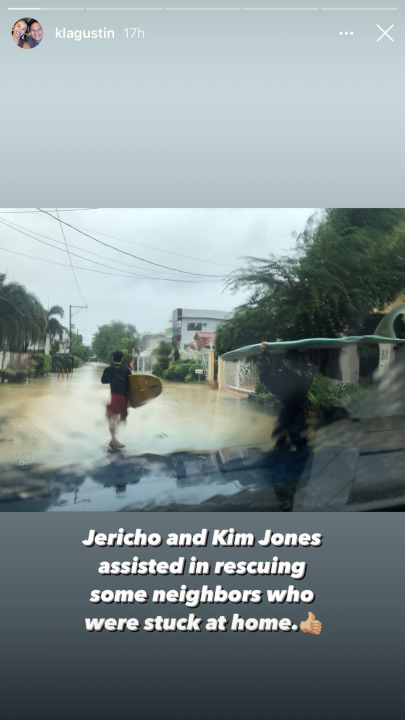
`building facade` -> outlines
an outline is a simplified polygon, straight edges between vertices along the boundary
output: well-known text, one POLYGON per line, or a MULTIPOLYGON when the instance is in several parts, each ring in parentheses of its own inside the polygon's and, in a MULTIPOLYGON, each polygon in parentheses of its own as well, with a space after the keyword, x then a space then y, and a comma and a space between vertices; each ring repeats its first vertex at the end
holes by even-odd
POLYGON ((29 352, 34 352, 43 353, 48 355, 50 350, 50 335, 47 333, 35 343, 31 343, 27 348, 29 352))
POLYGON ((172 317, 173 331, 172 345, 180 351, 186 346, 194 341, 196 333, 210 334, 215 332, 219 323, 231 317, 231 313, 217 310, 195 309, 184 309, 178 308, 173 311, 172 317))
POLYGON ((64 327, 62 335, 62 338, 59 338, 59 336, 56 336, 55 340, 59 341, 59 348, 58 352, 61 353, 67 353, 69 352, 70 344, 70 340, 69 333, 64 327))
POLYGON ((140 351, 137 357, 137 370, 140 372, 151 372, 153 363, 157 361, 156 360, 153 354, 157 349, 160 342, 165 341, 171 342, 172 338, 170 333, 163 332, 155 333, 148 333, 150 332, 141 334, 141 344, 140 351))

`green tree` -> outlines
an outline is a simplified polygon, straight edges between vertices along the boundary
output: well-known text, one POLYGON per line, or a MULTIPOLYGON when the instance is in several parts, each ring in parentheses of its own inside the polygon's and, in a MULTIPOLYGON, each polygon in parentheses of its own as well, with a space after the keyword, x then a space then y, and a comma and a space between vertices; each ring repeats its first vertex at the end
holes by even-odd
POLYGON ((51 344, 57 335, 61 341, 62 340, 63 330, 65 329, 55 315, 62 319, 64 316, 64 309, 60 306, 53 306, 46 312, 47 322, 47 332, 49 332, 51 344))
POLYGON ((127 361, 131 356, 132 352, 132 348, 137 348, 139 345, 139 340, 135 326, 131 324, 126 324, 120 321, 113 321, 99 327, 93 338, 92 349, 94 353, 100 361, 107 363, 111 362, 113 351, 120 350, 124 353, 124 357, 127 361))
POLYGON ((30 343, 35 343, 44 335, 47 325, 46 311, 36 296, 19 283, 15 282, 6 283, 6 274, 0 274, 0 346, 3 351, 3 359, 5 350, 17 352, 26 351, 30 343))
POLYGON ((50 356, 52 357, 58 353, 59 351, 59 342, 56 340, 55 340, 51 343, 50 348, 50 356))
POLYGON ((170 360, 173 352, 173 348, 172 344, 168 341, 160 341, 158 347, 154 350, 153 354, 156 356, 157 362, 162 370, 162 371, 168 368, 170 364, 170 360))
POLYGON ((331 209, 310 218, 303 232, 296 236, 296 250, 290 254, 279 257, 261 258, 247 257, 245 266, 230 275, 226 284, 234 291, 242 288, 250 291, 249 301, 237 308, 232 319, 221 324, 216 332, 216 348, 220 354, 237 347, 262 341, 291 340, 307 337, 331 337, 346 334, 362 333, 369 316, 376 311, 382 311, 405 290, 405 210, 331 209))
POLYGON ((84 362, 88 362, 92 354, 92 349, 88 346, 83 343, 83 337, 80 333, 72 336, 72 344, 71 351, 74 356, 78 358, 84 362))

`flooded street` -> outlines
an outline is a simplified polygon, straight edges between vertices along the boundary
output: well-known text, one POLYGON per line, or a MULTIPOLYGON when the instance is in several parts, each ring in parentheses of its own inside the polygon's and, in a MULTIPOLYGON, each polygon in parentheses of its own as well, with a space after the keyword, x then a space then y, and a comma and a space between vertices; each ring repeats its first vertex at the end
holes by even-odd
POLYGON ((164 383, 162 395, 145 406, 129 410, 128 422, 120 427, 118 437, 126 446, 120 453, 108 453, 109 436, 105 408, 110 396, 109 388, 99 382, 104 365, 86 364, 67 380, 53 375, 21 385, 0 384, 0 511, 107 511, 134 510, 157 511, 216 511, 221 510, 280 511, 347 510, 404 500, 405 446, 405 417, 399 392, 388 394, 370 394, 358 405, 353 415, 337 416, 332 423, 307 418, 308 443, 299 450, 288 444, 275 448, 271 436, 278 408, 263 407, 231 392, 221 392, 205 384, 164 383))
MULTIPOLYGON (((214 482, 199 482, 188 487, 164 460, 165 456, 182 453, 193 453, 198 459, 198 470, 214 451, 225 448, 269 447, 274 418, 237 395, 217 391, 205 384, 165 383, 163 393, 159 398, 136 410, 130 409, 127 423, 119 428, 119 439, 127 446, 119 457, 107 454, 109 435, 104 407, 109 399, 109 387, 101 384, 100 379, 104 364, 86 364, 66 380, 52 375, 21 385, 0 384, 0 459, 2 468, 1 497, 3 510, 21 509, 116 510, 135 504, 141 506, 157 501, 198 503, 217 493, 214 482), (131 466, 132 481, 134 465, 145 470, 132 482, 122 479, 123 468, 131 466), (58 491, 42 506, 44 496, 56 482, 58 491), (146 455, 149 459, 147 470, 144 465, 146 455), (151 456, 156 460, 151 468, 151 456)), ((235 491, 228 484, 226 492, 235 491)))

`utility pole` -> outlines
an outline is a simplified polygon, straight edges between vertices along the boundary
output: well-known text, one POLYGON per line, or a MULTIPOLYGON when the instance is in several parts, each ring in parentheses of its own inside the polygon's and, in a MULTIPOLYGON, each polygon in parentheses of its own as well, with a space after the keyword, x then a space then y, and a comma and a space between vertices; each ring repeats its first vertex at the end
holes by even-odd
POLYGON ((79 306, 69 305, 69 352, 71 355, 72 339, 72 308, 85 309, 89 306, 79 306))

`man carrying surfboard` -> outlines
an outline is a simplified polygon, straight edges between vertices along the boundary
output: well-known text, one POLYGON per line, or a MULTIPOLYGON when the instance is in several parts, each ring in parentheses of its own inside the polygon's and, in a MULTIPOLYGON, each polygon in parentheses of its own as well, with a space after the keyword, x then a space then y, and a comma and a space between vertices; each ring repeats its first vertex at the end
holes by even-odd
POLYGON ((125 446, 116 439, 116 432, 119 421, 126 421, 128 413, 128 378, 131 374, 130 368, 122 366, 123 357, 123 353, 118 350, 113 353, 114 363, 104 369, 101 379, 102 384, 110 384, 111 392, 111 400, 106 409, 106 415, 108 419, 110 433, 111 435, 110 450, 115 451, 119 450, 125 446))
POLYGON ((306 408, 309 403, 308 398, 308 393, 312 385, 315 375, 314 368, 303 354, 295 350, 291 350, 283 355, 283 370, 279 372, 272 372, 268 354, 266 353, 267 343, 263 341, 261 345, 263 353, 259 356, 257 364, 260 381, 278 398, 282 406, 277 423, 272 435, 277 438, 276 446, 279 447, 284 444, 288 437, 297 448, 306 445, 306 408))
POLYGON ((275 447, 270 456, 269 467, 275 494, 280 505, 281 511, 291 511, 293 507, 295 494, 305 467, 309 467, 311 451, 308 445, 306 410, 308 403, 308 393, 312 385, 315 375, 315 369, 303 354, 295 350, 291 350, 283 355, 283 369, 277 373, 273 371, 266 342, 261 344, 262 352, 258 359, 257 365, 260 380, 279 400, 281 407, 272 436, 275 440, 275 447))

